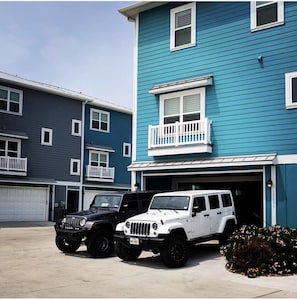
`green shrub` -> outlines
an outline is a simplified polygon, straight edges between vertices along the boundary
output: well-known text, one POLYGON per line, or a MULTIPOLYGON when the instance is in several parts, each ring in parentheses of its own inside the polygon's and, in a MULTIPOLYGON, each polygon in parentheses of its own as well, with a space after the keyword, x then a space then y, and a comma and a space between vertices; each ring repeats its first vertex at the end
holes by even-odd
POLYGON ((278 274, 276 275, 297 274, 297 229, 289 228, 285 228, 277 225, 265 228, 259 228, 253 225, 245 225, 233 233, 230 237, 227 244, 221 248, 221 252, 226 258, 227 262, 227 266, 231 271, 243 273, 250 277, 255 277, 261 275, 278 274))

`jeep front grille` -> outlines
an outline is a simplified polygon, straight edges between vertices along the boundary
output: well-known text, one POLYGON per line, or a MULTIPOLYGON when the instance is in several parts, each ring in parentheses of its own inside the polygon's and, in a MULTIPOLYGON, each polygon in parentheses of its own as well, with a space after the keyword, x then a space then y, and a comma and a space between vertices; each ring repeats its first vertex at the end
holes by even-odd
POLYGON ((130 234, 132 235, 149 236, 150 234, 150 227, 151 227, 149 223, 137 223, 132 222, 131 225, 130 234))
POLYGON ((65 227, 68 228, 70 227, 75 228, 80 227, 79 223, 81 219, 82 218, 72 217, 68 216, 70 217, 66 217, 66 222, 64 224, 65 227))

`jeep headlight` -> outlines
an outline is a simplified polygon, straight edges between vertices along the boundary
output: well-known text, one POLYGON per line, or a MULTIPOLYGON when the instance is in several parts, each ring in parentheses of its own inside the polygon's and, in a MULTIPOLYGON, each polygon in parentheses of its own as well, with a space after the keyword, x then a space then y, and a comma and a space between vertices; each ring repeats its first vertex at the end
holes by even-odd
POLYGON ((152 226, 153 229, 156 230, 158 229, 158 224, 157 223, 153 223, 152 226))
POLYGON ((125 225, 129 230, 130 227, 130 222, 126 222, 125 225))
POLYGON ((82 227, 84 227, 87 221, 86 218, 84 218, 79 221, 79 225, 82 227))

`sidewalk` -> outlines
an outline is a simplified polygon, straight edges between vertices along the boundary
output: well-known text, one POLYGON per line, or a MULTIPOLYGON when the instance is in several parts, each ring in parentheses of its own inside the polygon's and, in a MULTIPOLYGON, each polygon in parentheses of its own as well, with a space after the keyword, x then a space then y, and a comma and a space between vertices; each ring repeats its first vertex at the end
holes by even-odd
POLYGON ((54 226, 55 222, 47 221, 12 221, 8 222, 0 222, 0 229, 3 228, 17 228, 26 227, 24 228, 33 227, 47 227, 54 226))

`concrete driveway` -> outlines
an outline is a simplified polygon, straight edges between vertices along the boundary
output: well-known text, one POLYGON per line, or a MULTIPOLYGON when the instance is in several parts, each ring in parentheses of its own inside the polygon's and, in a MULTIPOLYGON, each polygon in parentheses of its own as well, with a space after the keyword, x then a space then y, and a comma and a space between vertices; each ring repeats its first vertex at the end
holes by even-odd
POLYGON ((279 277, 261 277, 254 279, 228 272, 225 268, 225 259, 219 253, 218 245, 212 243, 198 246, 185 268, 178 269, 168 269, 162 265, 159 256, 144 252, 135 263, 125 263, 115 256, 105 259, 94 259, 89 257, 83 245, 76 254, 66 255, 60 252, 56 247, 54 242, 55 234, 53 223, 19 223, 19 227, 13 227, 0 222, 0 259, 1 263, 0 272, 0 298, 7 298, 104 298, 195 298, 226 298, 252 298, 256 297, 269 298, 297 298, 297 276, 279 277))

